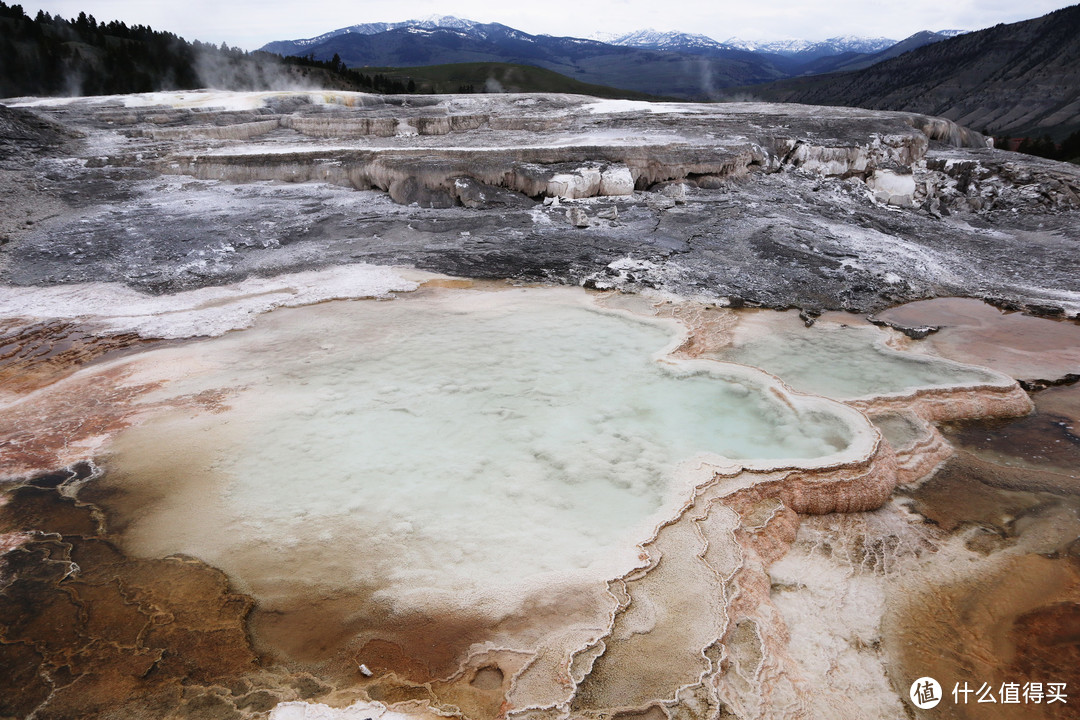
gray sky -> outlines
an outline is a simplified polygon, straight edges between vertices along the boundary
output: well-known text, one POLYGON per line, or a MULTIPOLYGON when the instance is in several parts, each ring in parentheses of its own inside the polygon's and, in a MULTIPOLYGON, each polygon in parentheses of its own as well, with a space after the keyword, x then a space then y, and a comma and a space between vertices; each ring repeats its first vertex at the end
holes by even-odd
POLYGON ((305 38, 361 22, 409 20, 435 14, 453 15, 482 22, 498 22, 527 32, 585 37, 597 31, 626 32, 648 27, 705 34, 721 41, 733 36, 751 40, 798 38, 817 40, 845 34, 901 39, 922 29, 975 29, 1032 18, 1074 3, 1057 0, 1031 0, 1022 4, 1009 0, 839 0, 812 4, 797 0, 613 0, 603 3, 578 3, 518 2, 514 0, 457 0, 452 3, 435 0, 313 0, 198 0, 159 2, 136 0, 23 0, 24 9, 32 16, 40 9, 69 18, 84 10, 100 20, 118 20, 170 31, 186 38, 255 49, 272 40, 305 38))

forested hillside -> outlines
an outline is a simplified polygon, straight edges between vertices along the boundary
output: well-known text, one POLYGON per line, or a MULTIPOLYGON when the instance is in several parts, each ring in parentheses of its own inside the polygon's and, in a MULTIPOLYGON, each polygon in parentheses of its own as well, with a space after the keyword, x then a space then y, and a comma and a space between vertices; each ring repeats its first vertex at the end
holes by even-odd
POLYGON ((963 125, 999 135, 1034 138, 1046 135, 1059 141, 1080 130, 1080 4, 1034 19, 968 33, 920 48, 860 71, 793 79, 743 89, 755 98, 776 101, 910 111, 947 117, 963 125))
POLYGON ((71 21, 39 10, 35 18, 27 17, 21 5, 8 5, 0 0, 0 97, 31 95, 95 95, 209 87, 240 90, 274 89, 307 85, 338 89, 406 91, 406 84, 384 82, 384 87, 376 88, 376 78, 347 70, 339 63, 321 62, 303 58, 285 58, 266 52, 249 53, 239 49, 186 40, 174 34, 139 25, 129 26, 119 21, 101 22, 83 12, 71 21))

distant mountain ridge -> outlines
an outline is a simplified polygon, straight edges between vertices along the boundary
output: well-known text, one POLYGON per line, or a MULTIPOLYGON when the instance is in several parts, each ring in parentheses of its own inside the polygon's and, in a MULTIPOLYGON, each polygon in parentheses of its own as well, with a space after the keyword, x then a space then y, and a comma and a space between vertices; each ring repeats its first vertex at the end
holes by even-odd
MULTIPOLYGON (((897 40, 881 37, 874 38, 851 35, 834 37, 823 41, 792 39, 776 41, 747 41, 736 38, 720 41, 705 35, 675 31, 659 31, 648 28, 622 34, 599 32, 582 39, 613 45, 650 49, 681 51, 691 49, 738 50, 792 56, 811 54, 817 56, 852 52, 870 54, 879 52, 896 44, 897 40)), ((260 48, 265 51, 282 53, 295 47, 316 45, 337 36, 351 34, 372 35, 395 30, 413 28, 426 30, 449 29, 485 37, 484 24, 454 16, 437 14, 418 19, 395 22, 363 23, 337 29, 312 38, 272 42, 260 48)), ((936 33, 944 38, 963 31, 947 30, 936 33)))
POLYGON ((589 38, 615 45, 652 49, 671 49, 700 48, 725 49, 745 49, 733 47, 704 35, 670 31, 666 32, 657 31, 650 28, 625 34, 597 33, 589 38))
POLYGON ((732 37, 724 42, 728 46, 755 52, 771 53, 789 56, 813 56, 836 55, 849 52, 864 53, 875 53, 897 44, 895 39, 880 37, 872 38, 849 35, 830 38, 826 40, 817 42, 800 39, 793 39, 774 41, 747 41, 732 37))
POLYGON ((804 66, 802 75, 816 75, 835 72, 850 72, 863 69, 923 46, 942 41, 967 31, 921 31, 881 50, 871 53, 859 53, 847 52, 821 55, 804 66))
POLYGON ((926 45, 858 71, 798 78, 742 89, 747 93, 765 100, 910 111, 943 116, 977 130, 987 129, 996 134, 1039 136, 1046 133, 1060 140, 1080 127, 1080 5, 1071 6, 1038 18, 962 34, 926 45))
MULTIPOLYGON (((467 63, 507 63, 536 66, 557 72, 577 81, 656 95, 696 100, 718 99, 723 89, 737 85, 762 83, 812 72, 827 72, 837 69, 837 65, 867 60, 897 44, 892 39, 843 36, 816 43, 802 40, 774 43, 722 42, 701 34, 646 29, 620 35, 600 34, 587 38, 534 35, 497 23, 482 23, 447 15, 435 15, 421 19, 390 23, 376 22, 344 27, 312 38, 270 42, 261 49, 283 55, 311 56, 326 61, 336 55, 350 67, 402 67, 467 63)), ((941 40, 945 35, 929 34, 941 40)))
POLYGON ((277 50, 276 45, 292 50, 294 46, 308 46, 317 45, 337 36, 351 34, 372 35, 395 30, 412 28, 428 30, 449 29, 482 34, 482 30, 477 30, 481 23, 446 15, 433 15, 420 19, 389 23, 385 22, 363 23, 338 29, 312 38, 287 41, 275 41, 263 46, 262 50, 288 55, 296 53, 277 50))
POLYGON ((699 100, 716 99, 724 87, 775 80, 792 75, 783 58, 774 58, 741 50, 721 47, 709 48, 707 53, 623 46, 582 38, 533 35, 496 23, 478 23, 444 15, 424 20, 385 24, 373 23, 342 28, 315 38, 292 41, 276 41, 263 46, 266 51, 287 55, 311 56, 326 61, 336 55, 350 67, 408 67, 462 63, 506 63, 535 66, 558 72, 576 81, 662 96, 699 100))

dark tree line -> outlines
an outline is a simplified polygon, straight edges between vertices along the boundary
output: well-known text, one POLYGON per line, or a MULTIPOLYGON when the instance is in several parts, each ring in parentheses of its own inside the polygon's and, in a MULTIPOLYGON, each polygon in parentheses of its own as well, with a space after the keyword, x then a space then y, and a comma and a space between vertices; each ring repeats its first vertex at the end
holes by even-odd
POLYGON ((224 89, 247 90, 269 89, 307 73, 302 68, 318 69, 339 88, 390 94, 418 92, 414 79, 393 79, 381 74, 368 75, 349 68, 336 56, 332 61, 318 61, 313 58, 287 57, 258 51, 250 53, 224 44, 217 46, 197 41, 189 42, 172 33, 154 30, 146 25, 128 25, 120 21, 100 22, 84 12, 71 21, 40 10, 34 19, 27 16, 21 5, 9 5, 0 0, 0 97, 28 95, 94 95, 173 90, 187 90, 210 86, 224 89))
POLYGON ((93 16, 82 12, 75 20, 66 20, 40 10, 34 19, 27 17, 20 5, 8 6, 0 0, 0 96, 39 94, 47 95, 100 94, 147 91, 166 88, 191 89, 200 86, 194 57, 199 48, 171 33, 155 31, 143 25, 128 26, 122 22, 98 23, 93 16))
POLYGON ((1004 149, 1008 149, 1049 159, 1080 163, 1080 131, 1075 131, 1058 144, 1047 134, 1037 138, 1023 137, 1018 140, 1007 136, 995 138, 995 146, 1004 149))
POLYGON ((411 77, 405 82, 398 79, 394 79, 378 73, 370 75, 348 68, 336 52, 332 59, 327 61, 318 60, 312 55, 302 57, 290 56, 283 58, 286 64, 320 68, 339 76, 347 79, 359 90, 370 92, 386 94, 398 94, 415 93, 419 90, 416 82, 411 77))

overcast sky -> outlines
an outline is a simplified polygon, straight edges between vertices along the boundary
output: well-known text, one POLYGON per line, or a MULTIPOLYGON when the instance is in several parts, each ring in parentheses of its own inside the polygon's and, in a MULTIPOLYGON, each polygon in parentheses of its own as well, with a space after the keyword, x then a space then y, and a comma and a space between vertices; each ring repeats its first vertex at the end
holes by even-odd
POLYGON ((119 20, 173 32, 185 38, 255 49, 272 40, 305 38, 357 23, 414 19, 436 14, 452 15, 482 22, 498 22, 527 32, 584 37, 596 32, 627 32, 648 27, 704 34, 721 41, 733 37, 751 40, 796 38, 819 40, 844 34, 901 39, 923 29, 975 29, 1032 18, 1074 3, 1051 0, 913 0, 832 0, 811 5, 802 0, 611 0, 601 3, 520 2, 516 0, 458 0, 454 2, 431 0, 319 0, 197 0, 160 2, 140 0, 57 0, 38 2, 32 0, 21 3, 31 17, 40 9, 69 18, 84 10, 100 21, 119 20))

